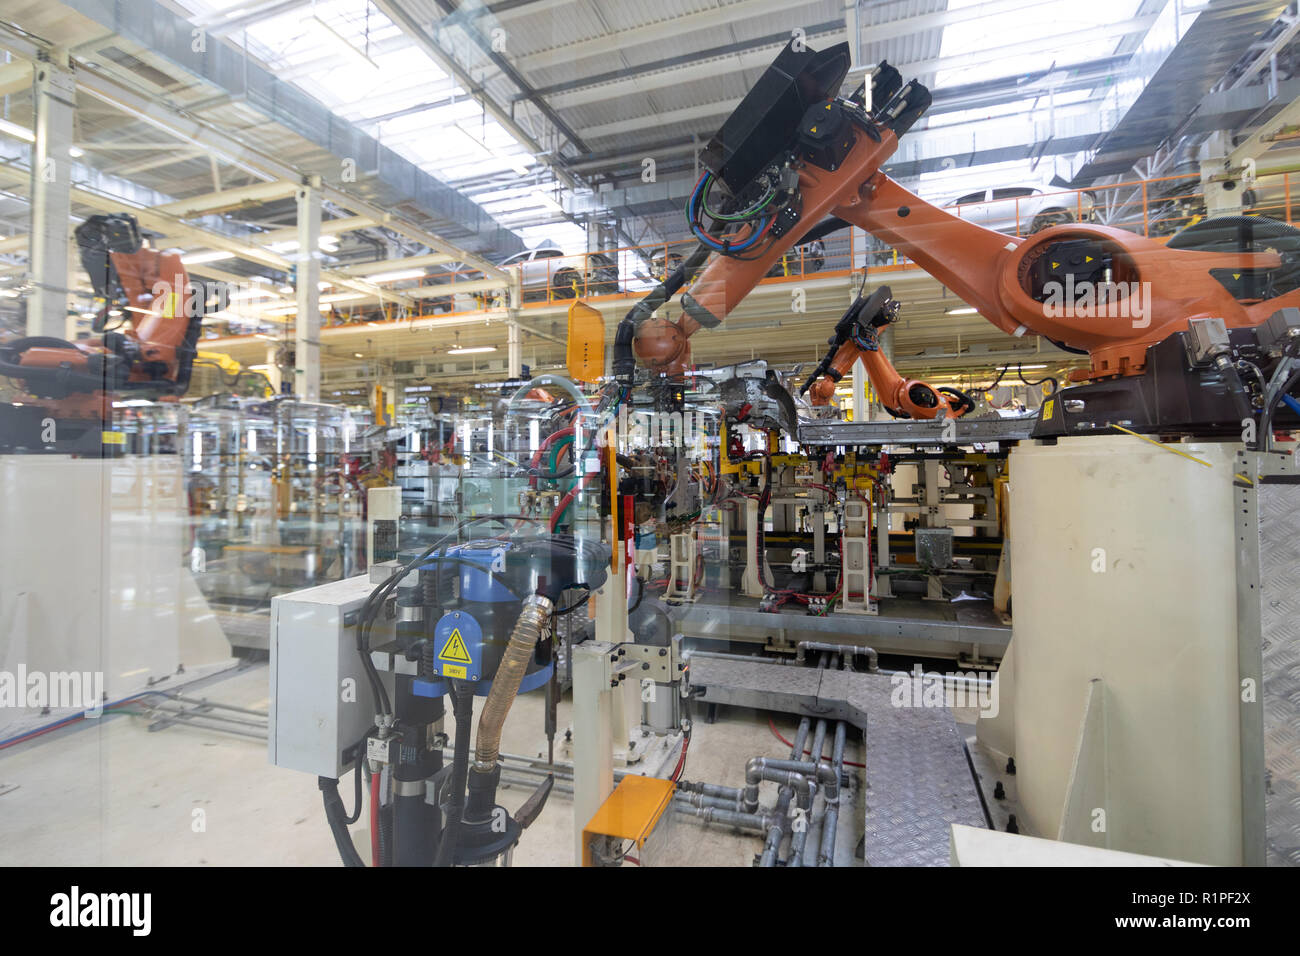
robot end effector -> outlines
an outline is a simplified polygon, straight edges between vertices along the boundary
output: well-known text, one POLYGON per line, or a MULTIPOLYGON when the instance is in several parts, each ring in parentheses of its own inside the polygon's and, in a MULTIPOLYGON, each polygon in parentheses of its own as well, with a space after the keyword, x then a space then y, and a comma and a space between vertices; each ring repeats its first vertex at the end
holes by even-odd
POLYGON ((879 347, 879 331, 897 319, 901 306, 892 296, 889 286, 880 286, 869 296, 858 296, 836 325, 827 353, 800 389, 800 394, 810 394, 810 401, 815 407, 828 405, 838 382, 851 371, 857 360, 862 360, 874 390, 887 410, 896 417, 919 419, 955 418, 974 410, 974 401, 964 393, 952 388, 935 388, 922 381, 902 378, 879 347))

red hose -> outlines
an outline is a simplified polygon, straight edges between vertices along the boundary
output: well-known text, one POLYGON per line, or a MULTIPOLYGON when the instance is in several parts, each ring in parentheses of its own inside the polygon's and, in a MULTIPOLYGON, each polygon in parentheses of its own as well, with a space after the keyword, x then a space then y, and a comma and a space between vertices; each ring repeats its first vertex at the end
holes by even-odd
MULTIPOLYGON (((530 462, 531 468, 536 469, 540 464, 546 450, 559 439, 569 435, 576 435, 576 426, 569 426, 551 433, 540 443, 530 462)), ((530 487, 537 487, 537 477, 534 473, 530 478, 530 487)))
POLYGON ((372 866, 381 866, 379 840, 380 785, 382 777, 382 772, 372 775, 370 785, 370 834, 372 857, 372 866))
POLYGON ((592 471, 586 473, 560 501, 550 518, 549 529, 554 534, 560 517, 574 500, 581 489, 594 478, 600 475, 600 471, 592 471))
POLYGON ((670 778, 676 784, 684 768, 688 749, 690 741, 689 733, 683 740, 682 749, 674 771, 670 778))
POLYGON ((561 438, 576 434, 576 430, 575 426, 569 426, 551 433, 540 443, 531 460, 531 466, 535 468, 540 465, 543 457, 549 447, 561 438))

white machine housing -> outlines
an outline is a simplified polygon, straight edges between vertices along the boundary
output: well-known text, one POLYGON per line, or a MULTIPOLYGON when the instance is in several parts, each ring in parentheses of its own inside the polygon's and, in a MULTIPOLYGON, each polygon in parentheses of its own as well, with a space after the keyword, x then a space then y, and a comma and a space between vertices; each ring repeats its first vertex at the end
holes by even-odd
MULTIPOLYGON (((373 723, 378 708, 356 649, 356 620, 361 607, 375 586, 367 575, 363 575, 278 596, 272 599, 270 634, 270 699, 268 751, 272 765, 337 779, 350 766, 352 751, 373 723)), ((394 675, 382 669, 379 676, 391 696, 394 675)), ((375 626, 376 641, 382 641, 382 626, 375 626)))

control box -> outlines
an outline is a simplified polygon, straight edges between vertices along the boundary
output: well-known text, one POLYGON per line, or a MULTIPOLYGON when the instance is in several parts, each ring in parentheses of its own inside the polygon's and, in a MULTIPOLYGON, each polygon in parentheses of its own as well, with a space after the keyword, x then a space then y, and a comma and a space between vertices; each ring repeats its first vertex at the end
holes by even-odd
MULTIPOLYGON (((273 765, 337 779, 353 765, 356 746, 374 722, 377 706, 356 647, 358 613, 375 586, 366 574, 352 578, 277 596, 272 599, 269 641, 270 659, 269 760, 273 765)), ((381 610, 372 632, 372 647, 391 641, 392 627, 381 610)), ((392 698, 394 680, 390 668, 379 668, 379 677, 392 698)))

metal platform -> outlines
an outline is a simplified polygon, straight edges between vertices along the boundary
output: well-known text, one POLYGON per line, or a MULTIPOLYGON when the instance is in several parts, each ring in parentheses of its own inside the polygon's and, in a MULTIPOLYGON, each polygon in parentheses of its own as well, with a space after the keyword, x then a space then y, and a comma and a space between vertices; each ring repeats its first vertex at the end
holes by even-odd
POLYGON ((1255 683, 1259 704, 1241 708, 1243 841, 1246 865, 1300 866, 1300 623, 1300 472, 1290 451, 1269 453, 1242 452, 1237 459, 1243 473, 1254 479, 1248 488, 1238 482, 1233 492, 1240 545, 1237 550, 1239 681, 1255 683))
POLYGON ((1037 415, 1019 418, 1002 418, 958 419, 952 423, 942 420, 914 420, 826 422, 802 421, 798 429, 798 439, 801 444, 859 446, 895 444, 911 445, 956 446, 1004 441, 1028 440, 1037 423, 1037 415))
POLYGON ((886 675, 825 670, 774 663, 749 662, 694 656, 691 660, 691 685, 704 689, 698 700, 847 721, 865 732, 865 863, 872 866, 943 866, 949 863, 949 828, 954 822, 982 828, 989 825, 952 712, 943 707, 902 707, 893 705, 896 679, 886 675))
POLYGON ((686 636, 709 640, 796 644, 799 640, 829 640, 870 645, 880 652, 990 662, 1001 658, 1010 642, 1011 628, 987 602, 931 602, 907 598, 882 599, 880 615, 836 613, 826 616, 813 616, 791 607, 774 613, 758 611, 758 600, 734 596, 727 605, 701 601, 672 608, 671 614, 677 628, 686 636))

